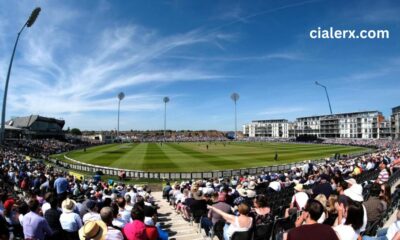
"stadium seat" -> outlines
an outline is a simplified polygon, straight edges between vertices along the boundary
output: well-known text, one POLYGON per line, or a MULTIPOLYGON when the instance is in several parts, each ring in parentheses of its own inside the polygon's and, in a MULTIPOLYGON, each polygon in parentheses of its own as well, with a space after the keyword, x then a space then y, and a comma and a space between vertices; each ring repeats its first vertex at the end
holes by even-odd
POLYGON ((272 231, 273 224, 275 224, 272 221, 271 223, 265 224, 261 224, 256 226, 254 231, 253 240, 266 240, 270 239, 272 231))
POLYGON ((209 234, 211 239, 215 239, 214 238, 215 235, 219 240, 223 240, 223 235, 224 229, 223 231, 226 222, 222 220, 221 220, 217 222, 216 222, 213 226, 209 234))
POLYGON ((251 240, 252 238, 252 233, 249 229, 249 231, 243 232, 236 232, 232 235, 231 240, 251 240))

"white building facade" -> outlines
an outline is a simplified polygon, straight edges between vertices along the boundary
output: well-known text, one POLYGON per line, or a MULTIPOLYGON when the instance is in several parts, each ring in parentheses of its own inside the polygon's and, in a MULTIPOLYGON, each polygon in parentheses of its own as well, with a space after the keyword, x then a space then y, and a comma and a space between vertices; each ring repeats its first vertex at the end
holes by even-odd
MULTIPOLYGON (((356 112, 327 115, 304 117, 297 118, 293 124, 284 119, 276 120, 258 120, 244 126, 243 132, 245 136, 254 137, 270 137, 279 138, 296 137, 302 135, 315 135, 321 138, 347 138, 370 139, 390 138, 391 126, 390 121, 385 120, 381 112, 377 111, 364 111, 360 112, 356 112)), ((399 137, 400 113, 400 105, 392 115, 392 124, 397 122, 397 137, 399 137)))
POLYGON ((391 123, 391 131, 392 139, 400 139, 400 106, 396 106, 398 107, 392 108, 391 123))
POLYGON ((289 136, 289 125, 288 120, 284 119, 278 119, 274 120, 255 120, 250 123, 243 126, 243 133, 245 136, 252 137, 261 137, 284 138, 288 138, 289 136))

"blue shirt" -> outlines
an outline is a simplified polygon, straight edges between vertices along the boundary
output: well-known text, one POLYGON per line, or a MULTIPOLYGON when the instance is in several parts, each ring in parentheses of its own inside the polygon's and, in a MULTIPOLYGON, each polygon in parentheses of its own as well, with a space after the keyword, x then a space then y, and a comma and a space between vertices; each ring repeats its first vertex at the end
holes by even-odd
POLYGON ((58 178, 57 178, 54 183, 54 188, 56 189, 57 193, 57 194, 61 194, 67 191, 68 186, 68 182, 66 178, 62 177, 58 178))
POLYGON ((45 239, 45 235, 49 235, 48 236, 52 235, 52 231, 48 223, 44 218, 33 212, 29 212, 24 216, 23 221, 23 231, 25 238, 29 238, 43 240, 45 239))

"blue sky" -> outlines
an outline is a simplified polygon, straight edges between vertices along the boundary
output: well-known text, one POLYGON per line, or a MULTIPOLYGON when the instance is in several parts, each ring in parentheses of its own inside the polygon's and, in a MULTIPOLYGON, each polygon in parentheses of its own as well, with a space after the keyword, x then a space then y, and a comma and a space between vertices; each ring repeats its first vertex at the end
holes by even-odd
POLYGON ((18 1, 6 0, 0 2, 0 87, 3 92, 7 67, 17 32, 35 7, 39 6, 43 8, 36 23, 22 34, 14 61, 7 105, 7 117, 35 114, 66 119, 66 126, 90 130, 102 130, 115 129, 117 125, 117 95, 121 90, 127 95, 121 104, 121 129, 161 129, 163 125, 163 96, 169 96, 171 100, 168 106, 168 129, 210 129, 233 130, 233 103, 230 98, 232 91, 241 94, 238 103, 238 124, 242 125, 254 119, 286 118, 293 121, 296 117, 329 113, 328 105, 322 88, 315 86, 314 82, 318 81, 328 86, 334 113, 364 110, 381 110, 387 118, 392 107, 399 105, 400 41, 400 1, 352 1, 346 0, 294 1, 189 1, 185 0, 157 1, 18 1), (390 39, 338 39, 334 40, 310 39, 309 32, 317 27, 341 29, 386 29, 390 31, 390 39))

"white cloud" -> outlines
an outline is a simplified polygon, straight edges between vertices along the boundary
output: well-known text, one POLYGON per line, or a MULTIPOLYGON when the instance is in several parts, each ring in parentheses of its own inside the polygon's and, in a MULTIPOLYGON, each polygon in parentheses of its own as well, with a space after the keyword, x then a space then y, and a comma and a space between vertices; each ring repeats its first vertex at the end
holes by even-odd
MULTIPOLYGON (((86 23, 85 12, 79 12, 73 9, 64 9, 65 6, 59 6, 44 4, 42 12, 34 26, 23 34, 18 50, 20 55, 15 60, 10 84, 8 108, 13 114, 24 114, 37 113, 45 115, 55 115, 99 111, 114 111, 116 102, 115 94, 122 90, 127 94, 125 111, 146 111, 159 108, 160 95, 154 87, 156 83, 169 84, 179 81, 200 81, 223 78, 221 74, 210 71, 203 65, 179 64, 171 64, 165 54, 178 49, 184 50, 188 46, 193 47, 199 44, 220 45, 224 42, 232 40, 233 36, 219 31, 209 32, 199 29, 167 36, 160 35, 157 31, 133 23, 121 25, 116 24, 85 33, 86 26, 93 23, 86 23), (148 91, 144 94, 126 92, 130 87, 138 85, 148 86, 148 91), (82 35, 75 35, 81 31, 82 35), (62 8, 64 13, 59 14, 62 8)), ((23 18, 27 9, 20 9, 20 14, 15 18, 23 18)), ((8 26, 0 25, 1 29, 9 30, 15 26, 8 26)), ((5 63, 8 56, 1 56, 0 63, 5 63)), ((99 11, 105 10, 101 7, 99 11)))

